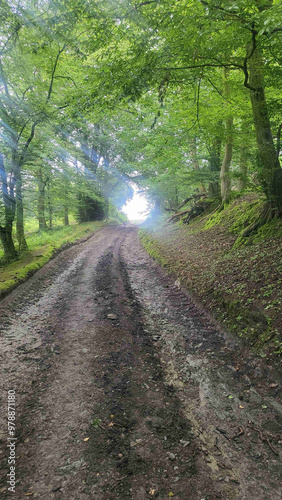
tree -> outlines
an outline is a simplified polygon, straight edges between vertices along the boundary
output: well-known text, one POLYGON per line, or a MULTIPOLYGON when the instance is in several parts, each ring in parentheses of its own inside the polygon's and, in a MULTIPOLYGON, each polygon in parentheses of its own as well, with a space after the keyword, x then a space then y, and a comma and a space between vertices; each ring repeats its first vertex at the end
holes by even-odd
MULTIPOLYGON (((4 163, 4 159, 2 154, 0 152, 0 173, 1 189, 2 199, 4 207, 4 216, 2 215, 1 219, 4 218, 4 225, 2 222, 0 225, 0 235, 1 241, 4 251, 5 260, 9 261, 13 260, 18 256, 14 244, 12 234, 13 224, 15 216, 15 196, 14 198, 15 181, 13 175, 10 175, 10 179, 8 179, 4 163)), ((2 208, 0 204, 0 214, 2 208)))

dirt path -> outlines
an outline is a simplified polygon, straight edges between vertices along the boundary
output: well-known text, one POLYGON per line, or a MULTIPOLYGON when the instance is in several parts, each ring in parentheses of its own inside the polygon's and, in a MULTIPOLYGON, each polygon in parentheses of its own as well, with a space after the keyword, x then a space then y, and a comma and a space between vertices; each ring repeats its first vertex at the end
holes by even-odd
POLYGON ((0 492, 1 497, 73 500, 158 499, 212 500, 217 499, 276 500, 281 499, 282 407, 279 401, 281 387, 277 374, 265 369, 262 363, 243 352, 234 340, 225 337, 172 279, 167 277, 144 251, 138 240, 135 228, 105 228, 86 242, 65 251, 0 303, 1 325, 0 337, 1 353, 1 429, 2 462, 0 492), (7 492, 7 392, 10 388, 16 390, 17 466, 16 494, 7 492))

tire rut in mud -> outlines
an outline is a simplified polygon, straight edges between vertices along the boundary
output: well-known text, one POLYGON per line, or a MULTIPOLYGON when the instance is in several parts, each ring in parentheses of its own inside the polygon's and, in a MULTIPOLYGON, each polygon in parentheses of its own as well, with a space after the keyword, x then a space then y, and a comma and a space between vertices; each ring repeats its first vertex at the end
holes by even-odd
MULTIPOLYGON (((177 498, 190 499, 199 498, 200 491, 194 480, 197 474, 197 458, 199 450, 188 420, 182 416, 179 399, 175 396, 173 387, 165 385, 160 361, 150 334, 144 328, 142 321, 142 307, 135 297, 130 284, 126 266, 120 255, 121 238, 103 256, 97 268, 96 288, 104 338, 107 343, 105 355, 99 360, 101 372, 96 374, 96 383, 104 396, 93 407, 93 424, 89 430, 90 441, 87 458, 90 465, 89 488, 95 480, 101 498, 107 500, 136 498, 142 500, 152 497, 162 499, 168 498, 170 492, 177 494, 177 498), (109 314, 116 316, 115 320, 107 318, 109 314)), ((203 494, 208 492, 208 499, 222 498, 219 492, 214 492, 207 475, 201 478, 203 494)))

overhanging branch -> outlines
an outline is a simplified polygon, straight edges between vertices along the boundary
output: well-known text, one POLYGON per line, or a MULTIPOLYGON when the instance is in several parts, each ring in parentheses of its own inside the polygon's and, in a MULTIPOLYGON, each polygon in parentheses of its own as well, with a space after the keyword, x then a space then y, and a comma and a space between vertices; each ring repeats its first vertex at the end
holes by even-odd
POLYGON ((256 38, 257 32, 254 28, 254 23, 252 26, 252 47, 249 54, 248 53, 244 59, 243 64, 242 70, 243 69, 245 75, 244 86, 249 89, 255 92, 258 90, 250 85, 248 82, 249 77, 247 65, 248 60, 252 57, 256 49, 256 38))

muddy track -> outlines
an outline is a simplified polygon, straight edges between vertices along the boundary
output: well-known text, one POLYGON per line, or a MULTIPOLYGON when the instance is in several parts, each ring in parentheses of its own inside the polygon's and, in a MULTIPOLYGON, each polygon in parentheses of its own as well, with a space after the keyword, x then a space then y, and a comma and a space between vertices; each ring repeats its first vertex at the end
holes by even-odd
POLYGON ((64 500, 167 499, 171 497, 188 500, 240 499, 245 500, 275 500, 281 497, 282 407, 279 400, 281 387, 275 374, 254 357, 243 351, 235 340, 225 335, 191 300, 149 257, 139 243, 136 228, 104 228, 84 244, 66 250, 3 300, 0 306, 1 319, 1 433, 2 459, 0 497, 21 499, 27 496, 48 499, 64 500), (7 492, 7 431, 6 402, 8 389, 15 389, 17 400, 17 477, 16 494, 7 492))

